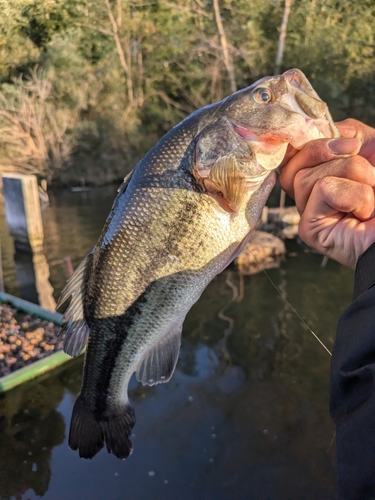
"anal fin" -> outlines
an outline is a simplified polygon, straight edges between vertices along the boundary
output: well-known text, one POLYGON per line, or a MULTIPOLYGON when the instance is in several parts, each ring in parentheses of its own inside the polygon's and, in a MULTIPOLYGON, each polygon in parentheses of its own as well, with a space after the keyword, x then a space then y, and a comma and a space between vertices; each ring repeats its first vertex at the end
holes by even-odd
POLYGON ((178 359, 181 341, 182 324, 176 326, 155 344, 147 353, 139 365, 136 371, 137 380, 144 385, 154 386, 155 384, 168 382, 171 378, 175 369, 178 359))

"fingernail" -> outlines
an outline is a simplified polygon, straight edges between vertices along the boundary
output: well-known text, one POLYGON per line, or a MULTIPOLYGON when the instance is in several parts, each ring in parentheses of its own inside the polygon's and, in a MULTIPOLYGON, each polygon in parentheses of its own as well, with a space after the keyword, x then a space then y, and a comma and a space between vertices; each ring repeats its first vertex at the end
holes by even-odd
POLYGON ((361 145, 359 140, 355 138, 340 138, 330 141, 328 144, 329 149, 336 155, 347 155, 352 154, 356 152, 360 149, 360 145, 361 145))

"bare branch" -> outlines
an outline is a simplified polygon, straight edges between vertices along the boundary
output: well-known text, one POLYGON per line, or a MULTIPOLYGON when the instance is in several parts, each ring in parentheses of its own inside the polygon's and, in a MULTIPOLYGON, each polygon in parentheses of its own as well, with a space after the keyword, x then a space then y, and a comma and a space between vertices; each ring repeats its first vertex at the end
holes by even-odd
POLYGON ((117 2, 117 26, 120 27, 121 27, 122 21, 122 5, 121 0, 116 0, 117 2))
POLYGON ((192 112, 190 108, 182 105, 169 97, 165 92, 161 91, 154 91, 150 93, 145 97, 145 101, 150 98, 154 96, 158 96, 167 104, 169 108, 173 107, 184 112, 181 116, 185 117, 187 113, 192 112))
POLYGON ((280 73, 280 70, 283 58, 286 37, 287 31, 288 20, 293 0, 285 0, 284 10, 283 17, 280 29, 280 33, 277 52, 275 62, 274 74, 276 75, 280 73))
POLYGON ((104 0, 107 10, 108 16, 112 26, 113 35, 115 42, 117 51, 120 61, 120 63, 124 71, 127 80, 128 98, 130 103, 134 102, 133 83, 132 85, 131 71, 130 64, 127 63, 118 33, 118 27, 113 15, 109 1, 110 0, 104 0))
POLYGON ((96 26, 88 25, 81 23, 74 22, 74 26, 83 28, 91 30, 97 31, 106 35, 106 36, 110 36, 112 37, 114 36, 112 31, 97 27, 96 26))
POLYGON ((237 90, 233 65, 228 49, 228 45, 226 36, 224 28, 222 22, 219 9, 218 0, 213 0, 213 4, 215 16, 216 25, 219 33, 222 50, 224 63, 230 80, 231 91, 234 92, 237 90))
POLYGON ((163 1, 162 4, 169 8, 177 10, 191 14, 197 13, 201 15, 210 19, 211 19, 211 15, 209 13, 202 9, 196 8, 193 10, 188 7, 183 6, 176 3, 172 3, 167 1, 163 1))
POLYGON ((74 135, 71 131, 79 118, 80 108, 73 110, 57 108, 52 97, 52 85, 46 80, 40 77, 35 71, 31 71, 30 79, 18 79, 14 84, 15 93, 8 97, 0 92, 0 142, 2 153, 2 168, 8 164, 19 171, 37 173, 51 179, 54 170, 61 168, 64 162, 68 158, 73 146, 74 135))

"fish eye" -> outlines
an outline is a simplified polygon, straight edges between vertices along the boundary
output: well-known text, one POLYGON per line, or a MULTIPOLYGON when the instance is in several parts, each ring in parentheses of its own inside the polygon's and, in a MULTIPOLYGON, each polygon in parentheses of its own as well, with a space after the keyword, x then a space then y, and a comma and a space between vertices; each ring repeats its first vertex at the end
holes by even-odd
POLYGON ((271 102, 273 99, 273 95, 271 91, 269 89, 265 88, 259 88, 254 91, 253 96, 255 101, 259 103, 264 104, 271 102))

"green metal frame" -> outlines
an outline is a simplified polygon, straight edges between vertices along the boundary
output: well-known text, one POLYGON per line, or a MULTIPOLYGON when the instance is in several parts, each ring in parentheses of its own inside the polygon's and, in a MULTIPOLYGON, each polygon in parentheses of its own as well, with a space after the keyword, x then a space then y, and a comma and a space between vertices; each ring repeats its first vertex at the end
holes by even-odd
MULTIPOLYGON (((17 386, 29 381, 44 374, 68 361, 74 359, 62 351, 59 351, 19 369, 12 373, 0 378, 0 393, 10 390, 17 386)), ((59 313, 46 310, 37 305, 0 291, 0 301, 12 305, 17 309, 27 313, 32 314, 40 318, 54 323, 60 325, 63 315, 59 313)))

